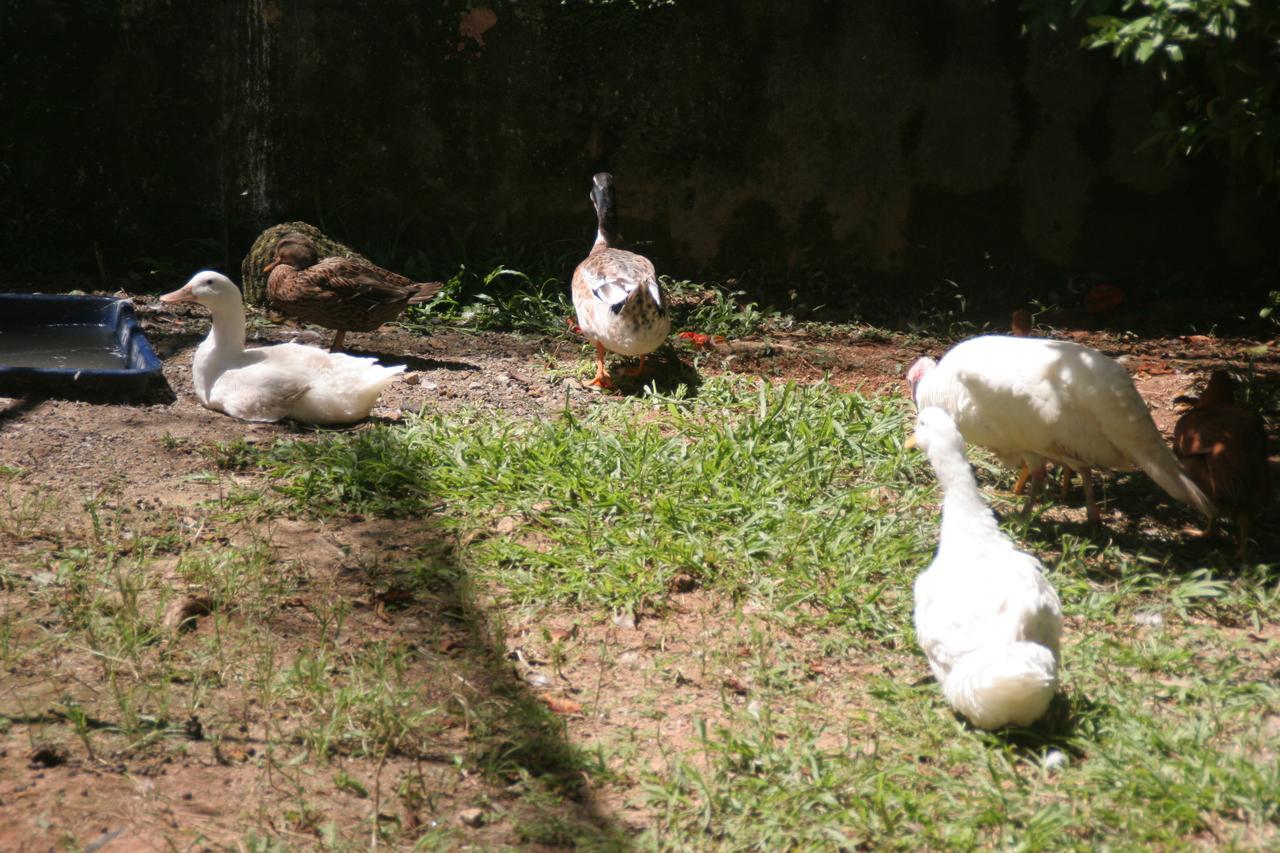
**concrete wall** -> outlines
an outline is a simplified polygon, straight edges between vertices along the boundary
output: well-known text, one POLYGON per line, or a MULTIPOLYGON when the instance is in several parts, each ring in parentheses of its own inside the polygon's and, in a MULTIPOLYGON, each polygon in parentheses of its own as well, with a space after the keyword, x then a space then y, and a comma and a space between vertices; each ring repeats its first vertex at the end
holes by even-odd
POLYGON ((594 229, 586 193, 591 173, 608 168, 618 179, 623 232, 646 243, 662 268, 686 276, 708 267, 805 283, 819 269, 828 288, 853 271, 936 283, 938 275, 1016 279, 1055 270, 1152 277, 1215 266, 1241 276, 1274 258, 1275 211, 1213 165, 1169 168, 1161 151, 1135 153, 1149 126, 1150 92, 1143 76, 1118 73, 1106 57, 1079 53, 1073 37, 1022 37, 1016 2, 686 0, 648 10, 623 0, 601 5, 553 0, 344 3, 336 0, 230 0, 206 5, 163 0, 0 0, 0 105, 7 130, 0 143, 0 267, 29 269, 141 269, 157 261, 234 268, 259 228, 282 219, 306 219, 387 260, 421 249, 438 275, 499 246, 538 245, 571 265, 594 229))

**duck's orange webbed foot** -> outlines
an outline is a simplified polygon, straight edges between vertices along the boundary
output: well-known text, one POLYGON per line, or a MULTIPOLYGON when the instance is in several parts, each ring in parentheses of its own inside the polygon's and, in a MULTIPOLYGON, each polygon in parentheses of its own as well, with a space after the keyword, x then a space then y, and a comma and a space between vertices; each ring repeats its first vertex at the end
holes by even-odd
POLYGON ((611 390, 616 387, 611 380, 605 369, 605 349, 602 344, 596 343, 596 373, 592 380, 587 383, 588 387, 597 387, 606 390, 611 390))

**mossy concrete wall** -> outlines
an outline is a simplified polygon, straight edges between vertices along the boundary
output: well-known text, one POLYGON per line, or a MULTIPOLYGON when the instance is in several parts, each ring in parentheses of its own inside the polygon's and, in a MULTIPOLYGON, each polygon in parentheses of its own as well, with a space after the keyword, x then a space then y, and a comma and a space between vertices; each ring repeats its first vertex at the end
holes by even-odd
POLYGON ((803 284, 810 270, 838 278, 843 271, 912 277, 1037 275, 1053 270, 1156 276, 1214 265, 1242 273, 1271 259, 1275 212, 1213 163, 1169 167, 1161 151, 1136 152, 1147 133, 1152 94, 1143 75, 1119 73, 1105 56, 1081 54, 1071 36, 1022 36, 1016 3, 967 0, 824 2, 701 0, 655 6, 546 0, 343 3, 321 0, 234 0, 210 5, 157 0, 0 0, 0 102, 7 130, 0 142, 0 250, 7 268, 124 270, 170 263, 217 264, 233 271, 260 228, 285 219, 308 220, 385 262, 421 248, 438 276, 497 247, 544 245, 570 262, 586 248, 593 226, 587 191, 590 174, 606 168, 618 177, 623 231, 674 273, 759 271, 803 284))

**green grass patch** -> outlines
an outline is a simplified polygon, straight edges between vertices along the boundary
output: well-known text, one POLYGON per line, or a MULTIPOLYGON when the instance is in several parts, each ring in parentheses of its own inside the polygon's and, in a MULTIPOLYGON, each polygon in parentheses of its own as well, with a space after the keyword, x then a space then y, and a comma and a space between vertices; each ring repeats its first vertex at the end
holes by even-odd
MULTIPOLYGON (((911 585, 936 548, 939 497, 926 461, 902 448, 912 417, 905 401, 717 376, 690 393, 611 399, 531 420, 483 410, 431 415, 260 445, 237 441, 204 450, 211 483, 237 480, 187 516, 142 517, 94 500, 70 523, 42 491, 7 482, 0 494, 0 538, 15 546, 0 589, 0 661, 10 673, 0 724, 85 760, 119 761, 190 754, 228 768, 255 760, 275 793, 253 843, 268 850, 290 832, 358 846, 374 834, 389 845, 461 845, 475 838, 449 811, 476 801, 513 843, 654 849, 1150 849, 1274 847, 1280 834, 1279 586, 1274 565, 1233 566, 1214 555, 1188 558, 1184 539, 1085 537, 1045 520, 1021 522, 1006 492, 983 485, 1014 537, 1040 557, 1064 604, 1063 690, 1046 718, 1031 729, 978 733, 949 712, 914 642, 911 585), (599 815, 581 806, 588 791, 619 794, 628 807, 599 815), (166 614, 177 601, 192 601, 193 624, 175 627, 166 614), (344 803, 360 816, 340 826, 325 816, 344 803), (548 707, 550 695, 573 701, 576 711, 548 707)), ((990 458, 973 454, 980 481, 991 480, 990 458)))
POLYGON ((709 382, 695 399, 653 396, 541 421, 510 420, 486 414, 423 417, 408 424, 277 445, 271 457, 284 494, 313 511, 361 511, 417 516, 445 502, 446 523, 470 542, 467 563, 518 601, 658 609, 677 577, 736 596, 752 596, 799 617, 802 604, 820 608, 827 618, 875 631, 893 631, 905 600, 891 579, 918 563, 927 546, 916 523, 890 507, 927 496, 918 468, 902 451, 906 413, 902 403, 839 393, 828 385, 804 389, 726 379, 709 382))
MULTIPOLYGON (((700 717, 694 749, 668 752, 663 771, 636 765, 635 743, 617 747, 610 768, 639 787, 652 819, 641 847, 740 849, 848 847, 1069 849, 1102 846, 1256 846, 1276 840, 1280 783, 1276 760, 1280 694, 1274 683, 1276 575, 1269 565, 1234 571, 1058 533, 1037 547, 1043 529, 1011 524, 1042 557, 1066 609, 1065 688, 1047 719, 1029 731, 974 732, 947 711, 913 643, 910 585, 936 545, 937 493, 923 458, 902 450, 909 414, 902 402, 841 393, 823 384, 803 389, 719 377, 704 384, 697 397, 649 395, 535 422, 481 413, 423 417, 404 425, 283 443, 262 460, 291 504, 320 514, 365 511, 412 518, 433 512, 456 536, 461 562, 497 600, 522 610, 646 611, 662 617, 674 587, 691 582, 767 621, 748 654, 751 703, 724 695, 714 722, 700 717), (816 651, 827 660, 849 655, 882 665, 882 672, 818 691, 805 664, 816 651)), ((654 697, 653 718, 667 713, 654 697)))

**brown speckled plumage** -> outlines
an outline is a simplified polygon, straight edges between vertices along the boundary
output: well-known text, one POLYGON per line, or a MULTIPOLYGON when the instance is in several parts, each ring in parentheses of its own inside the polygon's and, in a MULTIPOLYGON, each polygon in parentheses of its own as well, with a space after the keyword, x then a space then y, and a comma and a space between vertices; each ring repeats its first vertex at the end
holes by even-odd
POLYGON ((609 387, 610 380, 604 364, 605 350, 640 358, 638 370, 643 370, 645 357, 664 342, 670 328, 670 315, 652 262, 641 255, 618 248, 613 180, 608 173, 594 175, 591 198, 596 208, 598 221, 597 239, 588 256, 575 268, 571 288, 579 327, 596 348, 597 373, 591 384, 609 387))
POLYGON ((1271 493, 1267 435, 1264 423, 1258 413, 1234 403, 1233 381, 1227 372, 1214 371, 1204 392, 1192 408, 1179 418, 1174 430, 1174 451, 1187 473, 1222 512, 1235 518, 1239 529, 1239 554, 1244 555, 1251 518, 1269 504, 1271 493))
POLYGON ((328 235, 310 223, 295 220, 283 222, 267 227, 255 239, 242 261, 241 268, 241 287, 245 304, 261 307, 270 305, 267 290, 268 273, 263 270, 274 258, 276 248, 281 238, 290 233, 299 233, 309 238, 318 249, 318 257, 345 257, 368 263, 370 260, 348 246, 328 235))
POLYGON ((340 348, 345 333, 371 331, 399 316, 408 305, 427 301, 441 289, 441 283, 417 283, 365 261, 340 257, 319 258, 315 244, 303 234, 286 234, 277 244, 273 262, 269 265, 268 294, 273 306, 284 314, 338 331, 331 349, 340 348))

